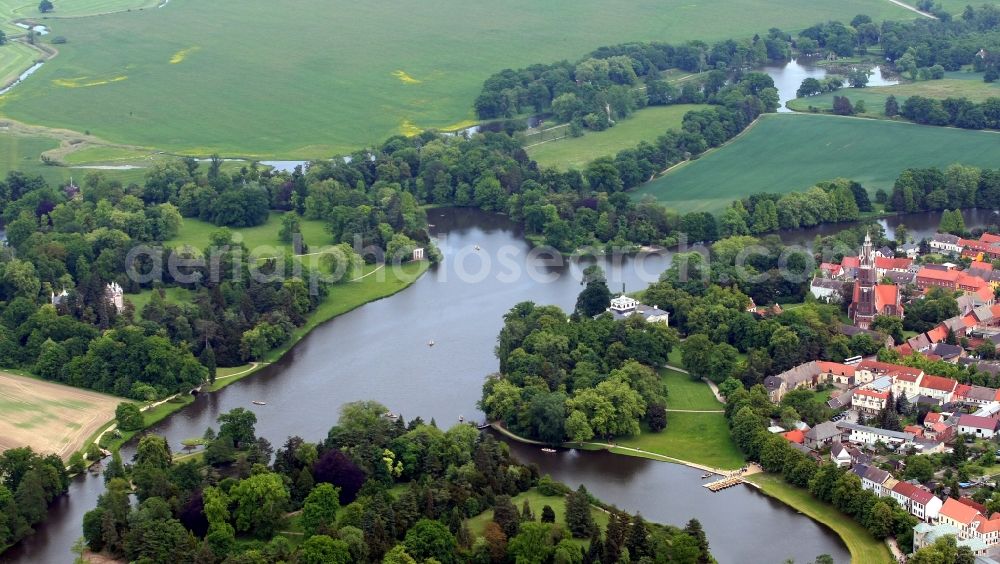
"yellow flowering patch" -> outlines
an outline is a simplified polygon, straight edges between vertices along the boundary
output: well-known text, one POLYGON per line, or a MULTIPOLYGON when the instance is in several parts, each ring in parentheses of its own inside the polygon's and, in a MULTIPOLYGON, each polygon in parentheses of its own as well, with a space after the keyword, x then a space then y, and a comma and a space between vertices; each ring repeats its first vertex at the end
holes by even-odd
POLYGON ((400 131, 402 135, 409 137, 415 136, 421 133, 423 129, 417 126, 411 121, 405 118, 400 125, 400 131))
POLYGON ((67 79, 55 79, 51 82, 57 86, 69 88, 76 88, 89 87, 109 84, 126 80, 128 77, 124 75, 121 75, 105 79, 93 79, 89 77, 82 77, 67 79))
POLYGON ((396 70, 391 74, 405 84, 417 84, 421 83, 421 81, 413 77, 404 71, 402 70, 396 70))

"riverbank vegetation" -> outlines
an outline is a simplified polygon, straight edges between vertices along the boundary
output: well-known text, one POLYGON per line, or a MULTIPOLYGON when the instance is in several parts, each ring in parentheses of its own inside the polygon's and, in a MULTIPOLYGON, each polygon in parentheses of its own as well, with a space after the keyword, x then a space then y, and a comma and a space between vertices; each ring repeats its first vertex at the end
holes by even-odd
POLYGON ((791 486, 779 476, 771 474, 756 474, 746 477, 764 493, 792 507, 834 531, 847 546, 853 561, 877 563, 889 563, 895 561, 885 543, 874 538, 869 531, 829 504, 821 502, 812 496, 808 490, 791 486))
POLYGON ((319 444, 291 436, 276 451, 268 440, 256 436, 254 413, 238 408, 219 416, 219 430, 206 430, 204 456, 174 460, 164 439, 151 434, 140 439, 134 463, 127 467, 115 458, 104 473, 108 488, 84 519, 84 537, 88 549, 116 558, 217 562, 245 561, 323 563, 414 562, 432 559, 441 563, 514 561, 609 562, 658 556, 692 564, 711 561, 707 540, 696 520, 683 529, 652 524, 595 501, 582 487, 574 492, 512 459, 504 445, 464 424, 443 431, 418 419, 409 422, 386 417, 386 407, 370 401, 344 405, 339 422, 319 444), (129 495, 135 493, 139 503, 130 507, 129 495))
MULTIPOLYGON (((99 174, 89 175, 81 185, 49 186, 43 179, 12 172, 0 186, 0 197, 9 249, 1 264, 0 365, 29 369, 42 378, 146 401, 189 390, 214 379, 216 368, 262 359, 301 337, 303 327, 359 305, 359 300, 370 300, 398 290, 408 283, 393 269, 367 284, 349 282, 375 270, 363 262, 407 262, 415 247, 429 245, 425 215, 410 195, 387 183, 349 187, 316 168, 312 173, 273 174, 250 165, 229 175, 215 159, 203 173, 196 161, 159 164, 149 171, 144 184, 124 186, 99 174), (186 290, 189 301, 173 304, 155 290, 139 312, 120 294, 166 285, 186 290), (219 225, 200 249, 184 244, 184 217, 202 217, 219 225), (250 227, 251 242, 283 243, 283 249, 269 249, 268 260, 258 261, 249 247, 223 226, 250 227), (329 289, 343 286, 345 303, 329 301, 329 289), (318 256, 308 245, 337 244, 318 256), (126 256, 140 246, 139 261, 127 264, 126 256), (162 241, 175 241, 175 246, 159 247, 162 241), (311 254, 309 262, 292 255, 311 254), (321 239, 321 224, 329 233, 321 239)), ((196 223, 186 240, 201 243, 207 223, 196 223)), ((410 275, 423 269, 405 267, 410 275)))
POLYGON ((7 548, 33 532, 32 526, 42 521, 47 515, 49 504, 68 490, 69 477, 63 460, 56 454, 42 455, 34 452, 31 447, 8 448, 0 454, 0 555, 7 548))

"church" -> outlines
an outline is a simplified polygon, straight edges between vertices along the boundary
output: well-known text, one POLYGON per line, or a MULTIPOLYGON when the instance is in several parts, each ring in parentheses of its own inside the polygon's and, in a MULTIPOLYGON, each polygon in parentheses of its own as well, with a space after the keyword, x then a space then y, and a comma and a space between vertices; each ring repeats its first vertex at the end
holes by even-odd
POLYGON ((876 316, 889 316, 903 318, 904 314, 899 287, 894 284, 879 284, 877 279, 876 254, 869 234, 866 234, 865 241, 862 247, 852 301, 849 307, 849 314, 855 326, 864 329, 869 329, 876 316))

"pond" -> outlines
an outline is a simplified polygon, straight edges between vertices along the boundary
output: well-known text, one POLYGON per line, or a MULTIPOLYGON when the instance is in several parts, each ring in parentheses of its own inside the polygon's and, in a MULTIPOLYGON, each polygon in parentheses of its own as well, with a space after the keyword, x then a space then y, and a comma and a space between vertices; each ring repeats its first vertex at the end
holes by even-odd
MULTIPOLYGON (((799 57, 785 63, 766 65, 758 69, 771 77, 778 91, 780 103, 778 112, 792 112, 784 106, 787 101, 797 98, 796 93, 804 79, 809 78, 824 79, 829 74, 825 67, 817 65, 815 58, 799 57)), ((890 78, 884 74, 880 66, 872 66, 869 78, 868 87, 885 86, 898 84, 898 81, 890 78)))

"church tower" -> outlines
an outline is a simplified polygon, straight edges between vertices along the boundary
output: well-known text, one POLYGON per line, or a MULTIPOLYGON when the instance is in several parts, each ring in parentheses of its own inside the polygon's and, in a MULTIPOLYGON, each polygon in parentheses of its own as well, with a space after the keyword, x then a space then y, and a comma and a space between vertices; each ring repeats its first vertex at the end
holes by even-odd
POLYGON ((877 282, 877 274, 875 266, 875 254, 869 232, 867 233, 861 250, 860 263, 855 284, 854 297, 851 307, 851 316, 856 326, 866 329, 870 326, 877 312, 875 289, 877 282))

